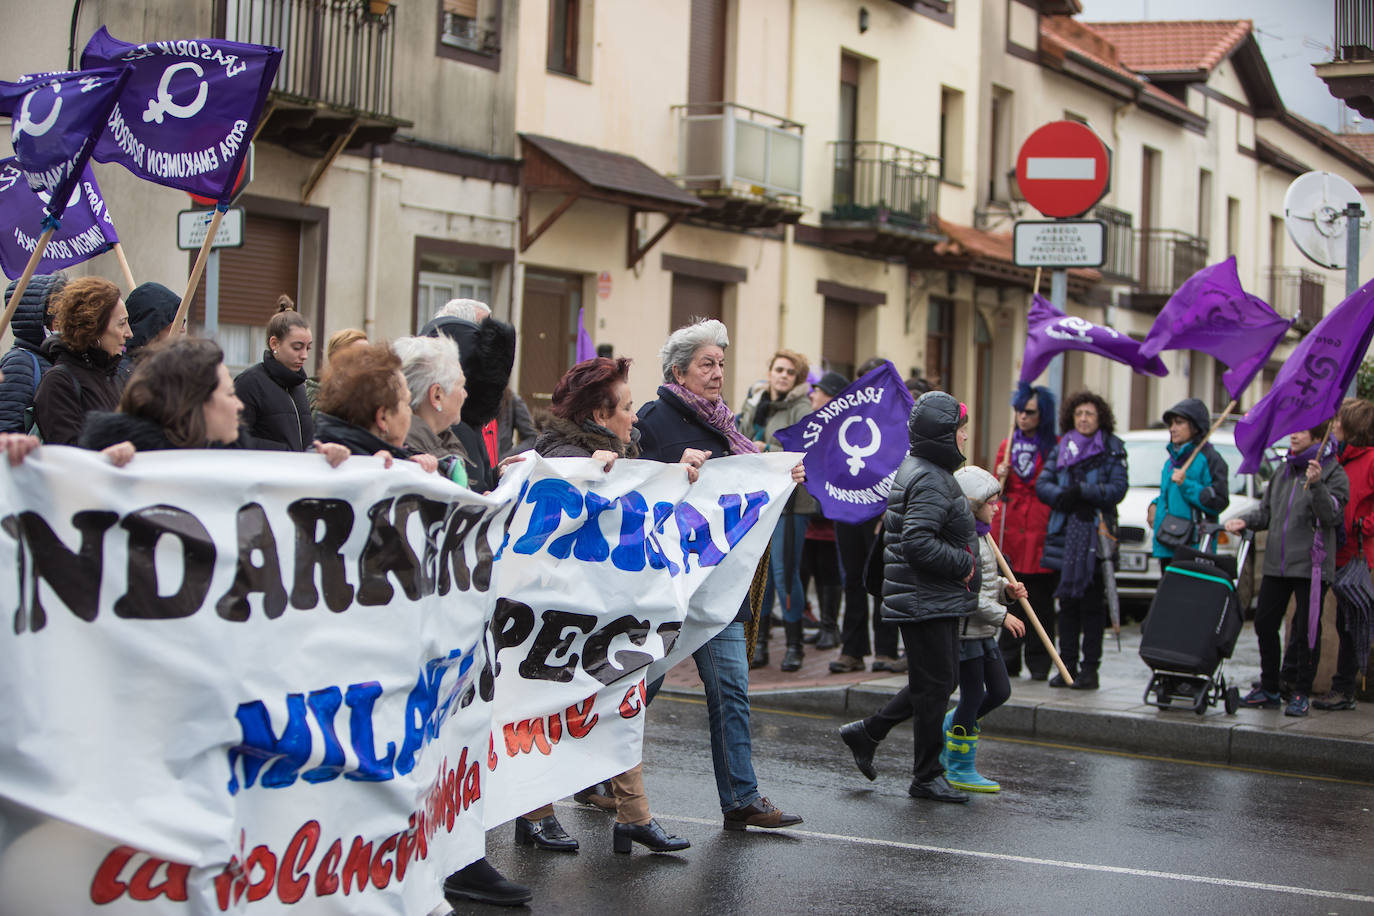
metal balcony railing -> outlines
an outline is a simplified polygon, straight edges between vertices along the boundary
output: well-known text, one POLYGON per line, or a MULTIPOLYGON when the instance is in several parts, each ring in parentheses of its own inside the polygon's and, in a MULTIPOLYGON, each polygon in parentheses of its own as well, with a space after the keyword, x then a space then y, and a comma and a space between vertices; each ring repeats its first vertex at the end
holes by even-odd
POLYGON ((831 217, 838 220, 886 223, 911 228, 928 228, 933 226, 938 212, 941 161, 938 157, 880 141, 834 141, 834 179, 831 217))
POLYGON ((1174 229, 1141 229, 1136 231, 1136 242, 1139 255, 1139 272, 1137 283, 1139 292, 1148 295, 1170 295, 1192 275, 1207 264, 1208 242, 1197 237, 1174 229))
POLYGON ((395 6, 379 17, 371 14, 365 0, 228 0, 226 36, 233 40, 281 47, 284 53, 272 87, 274 91, 301 100, 319 102, 345 110, 389 116, 392 111, 395 6))
POLYGON ((1368 0, 1335 0, 1335 60, 1343 62, 1374 60, 1374 10, 1368 0))
POLYGON ((1298 317, 1298 325, 1310 328, 1323 318, 1324 298, 1324 277, 1316 272, 1300 268, 1271 267, 1267 270, 1269 302, 1276 312, 1285 317, 1298 317))
POLYGON ((1106 224, 1105 243, 1105 260, 1100 272, 1109 279, 1124 282, 1134 282, 1137 263, 1135 256, 1133 217, 1131 213, 1105 205, 1097 205, 1090 214, 1090 218, 1100 220, 1106 224))
POLYGON ((730 189, 741 183, 754 193, 775 197, 801 198, 804 125, 774 115, 729 102, 711 102, 672 106, 679 118, 680 140, 678 177, 688 189, 716 188, 730 189))

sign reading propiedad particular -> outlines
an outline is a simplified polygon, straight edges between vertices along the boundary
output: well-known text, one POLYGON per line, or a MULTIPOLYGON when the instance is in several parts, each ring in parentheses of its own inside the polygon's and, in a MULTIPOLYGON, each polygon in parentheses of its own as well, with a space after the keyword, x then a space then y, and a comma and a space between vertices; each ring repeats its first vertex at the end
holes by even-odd
POLYGON ((1100 267, 1105 261, 1105 223, 1097 220, 1052 220, 1048 221, 1018 221, 1014 227, 1014 263, 1021 267, 1056 269, 1100 267))

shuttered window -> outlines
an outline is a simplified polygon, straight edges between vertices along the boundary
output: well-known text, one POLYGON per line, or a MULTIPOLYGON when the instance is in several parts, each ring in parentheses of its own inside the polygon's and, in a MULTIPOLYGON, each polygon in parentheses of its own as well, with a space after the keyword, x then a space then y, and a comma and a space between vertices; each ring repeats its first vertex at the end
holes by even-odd
POLYGON ((833 298, 827 296, 824 301, 822 352, 825 368, 840 373, 852 381, 857 363, 857 329, 859 308, 857 304, 833 298))
POLYGON ((723 320, 723 284, 675 273, 673 277, 670 313, 671 331, 686 326, 695 319, 714 319, 723 320))
MULTIPOLYGON (((243 247, 220 249, 219 298, 218 319, 221 324, 244 324, 265 328, 266 322, 276 310, 276 300, 283 292, 297 301, 299 288, 300 225, 298 221, 248 215, 245 221, 243 247)), ((201 280, 191 310, 191 320, 201 324, 204 320, 205 279, 201 280)), ((196 252, 191 252, 187 273, 193 268, 196 252)))
POLYGON ((724 86, 726 19, 725 0, 692 0, 689 43, 689 69, 688 102, 692 104, 724 101, 724 86))
POLYGON ((453 15, 459 16, 471 19, 476 19, 478 14, 478 0, 443 0, 443 7, 444 11, 453 15))

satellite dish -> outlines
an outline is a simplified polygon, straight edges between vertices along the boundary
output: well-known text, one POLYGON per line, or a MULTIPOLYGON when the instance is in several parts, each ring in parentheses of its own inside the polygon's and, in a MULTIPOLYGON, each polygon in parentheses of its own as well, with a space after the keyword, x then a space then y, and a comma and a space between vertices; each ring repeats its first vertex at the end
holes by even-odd
MULTIPOLYGON (((1292 182, 1285 195, 1285 224, 1290 237, 1304 255, 1320 266, 1332 269, 1344 269, 1347 255, 1347 219, 1343 211, 1349 203, 1364 204, 1361 195, 1351 183, 1342 177, 1325 171, 1311 171, 1302 175, 1292 182)), ((1359 251, 1361 260, 1369 252, 1374 236, 1369 218, 1361 218, 1360 223, 1359 251)))

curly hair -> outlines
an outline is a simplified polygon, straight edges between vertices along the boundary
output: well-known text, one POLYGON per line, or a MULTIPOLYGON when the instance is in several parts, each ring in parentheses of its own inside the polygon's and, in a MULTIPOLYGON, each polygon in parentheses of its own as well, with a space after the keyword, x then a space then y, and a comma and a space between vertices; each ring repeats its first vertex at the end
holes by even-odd
POLYGON ((97 348, 100 338, 106 331, 113 313, 120 300, 119 288, 113 283, 100 277, 82 277, 67 283, 53 304, 54 319, 53 326, 73 351, 82 352, 97 348))
POLYGON ((557 382, 552 396, 551 411, 554 415, 579 425, 589 419, 597 409, 614 410, 617 405, 616 386, 622 382, 628 382, 629 358, 617 358, 595 357, 576 364, 557 382))
POLYGON ((1114 415, 1110 406, 1100 395, 1087 391, 1079 391, 1069 396, 1061 408, 1059 415, 1060 433, 1066 433, 1074 428, 1074 411, 1083 404, 1092 404, 1097 410, 1099 428, 1107 435, 1114 434, 1114 415))
POLYGON ((342 350, 327 366, 315 403, 318 410, 364 430, 373 429, 378 410, 395 410, 404 397, 400 359, 386 343, 370 343, 342 350))
POLYGON ((168 440, 177 448, 202 448, 208 444, 203 408, 219 385, 218 367, 223 363, 223 354, 219 346, 211 340, 183 337, 165 343, 153 344, 144 348, 137 365, 122 393, 118 408, 119 412, 153 421, 161 426, 168 440))
POLYGON ((779 348, 768 361, 768 369, 770 373, 777 359, 784 358, 792 362, 796 372, 793 389, 807 382, 810 368, 808 359, 802 354, 786 348, 779 348))

